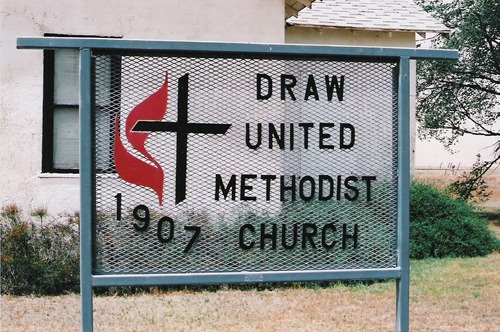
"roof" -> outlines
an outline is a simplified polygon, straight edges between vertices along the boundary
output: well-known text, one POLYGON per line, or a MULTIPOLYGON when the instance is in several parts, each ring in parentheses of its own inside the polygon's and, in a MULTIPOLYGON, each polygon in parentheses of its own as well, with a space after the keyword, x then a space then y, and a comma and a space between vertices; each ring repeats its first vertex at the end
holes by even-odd
POLYGON ((449 29, 426 12, 412 0, 399 0, 395 1, 379 0, 318 0, 313 3, 311 8, 305 8, 299 12, 298 17, 290 17, 287 21, 288 24, 297 26, 324 27, 344 29, 356 29, 382 31, 402 31, 421 32, 450 33, 449 29))
POLYGON ((293 16, 297 17, 299 11, 305 8, 306 7, 311 8, 311 4, 316 0, 285 0, 285 4, 286 18, 293 16))

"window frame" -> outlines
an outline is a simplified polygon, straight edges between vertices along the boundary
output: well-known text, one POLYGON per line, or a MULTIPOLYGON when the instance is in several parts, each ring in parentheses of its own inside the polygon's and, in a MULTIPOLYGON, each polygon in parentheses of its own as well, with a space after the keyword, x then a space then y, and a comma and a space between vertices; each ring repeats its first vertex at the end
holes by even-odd
MULTIPOLYGON (((55 125, 55 113, 57 107, 75 108, 80 112, 80 107, 79 103, 75 104, 55 104, 55 77, 56 65, 55 61, 56 57, 55 50, 46 48, 43 52, 43 91, 42 120, 42 148, 41 173, 48 173, 73 174, 79 174, 79 167, 75 168, 61 168, 55 167, 54 159, 55 153, 54 139, 55 125)), ((120 62, 111 64, 110 73, 110 79, 115 79, 121 75, 121 67, 120 62)), ((73 37, 112 38, 118 39, 122 37, 85 36, 70 36, 73 37)), ((65 35, 48 35, 47 33, 46 37, 69 37, 65 35)), ((116 93, 116 91, 110 91, 110 93, 116 93)), ((115 124, 110 122, 110 126, 115 124)))

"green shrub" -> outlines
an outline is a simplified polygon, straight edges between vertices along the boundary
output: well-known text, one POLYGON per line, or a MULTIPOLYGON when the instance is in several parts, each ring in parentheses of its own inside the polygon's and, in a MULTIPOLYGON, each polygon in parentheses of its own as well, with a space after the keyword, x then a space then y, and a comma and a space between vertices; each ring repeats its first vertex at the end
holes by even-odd
POLYGON ((10 205, 3 208, 0 217, 1 265, 1 294, 21 295, 25 294, 52 295, 78 290, 79 284, 79 249, 78 218, 71 217, 61 222, 54 222, 45 226, 42 221, 43 217, 40 213, 36 215, 40 220, 40 227, 24 216, 18 207, 14 205, 10 205))
POLYGON ((421 259, 431 257, 439 258, 446 257, 464 257, 485 256, 500 248, 500 242, 487 227, 487 220, 479 216, 472 207, 462 200, 455 200, 431 186, 416 182, 412 184, 410 208, 410 254, 411 258, 421 259))
MULTIPOLYGON (((1 268, 1 293, 17 295, 29 294, 46 295, 54 295, 79 290, 79 220, 78 215, 68 217, 63 221, 49 223, 45 222, 46 210, 42 209, 31 211, 32 220, 23 214, 17 206, 11 205, 3 208, 0 214, 1 268)), ((500 248, 500 241, 487 229, 487 220, 479 216, 472 207, 462 200, 455 200, 433 187, 413 182, 411 190, 410 219, 410 248, 411 258, 419 259, 428 258, 485 256, 500 248)), ((308 219, 301 214, 308 215, 312 211, 307 209, 303 211, 296 211, 298 220, 308 219)), ((256 223, 265 222, 264 217, 255 219, 256 223)), ((316 205, 309 205, 312 210, 317 209, 316 205)))

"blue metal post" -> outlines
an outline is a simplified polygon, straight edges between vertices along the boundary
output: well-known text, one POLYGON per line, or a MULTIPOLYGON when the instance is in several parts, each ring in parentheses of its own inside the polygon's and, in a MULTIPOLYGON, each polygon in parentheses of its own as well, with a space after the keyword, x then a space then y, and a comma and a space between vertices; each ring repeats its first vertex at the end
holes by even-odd
POLYGON ((80 272, 82 323, 81 321, 82 331, 93 331, 92 268, 92 219, 93 215, 92 164, 92 97, 91 78, 92 70, 91 49, 81 49, 80 54, 80 143, 80 199, 81 203, 80 214, 80 272))
POLYGON ((397 281, 397 323, 396 327, 397 331, 409 331, 409 301, 410 281, 409 240, 409 215, 410 171, 410 61, 409 57, 400 57, 399 76, 398 109, 398 199, 398 265, 401 270, 401 277, 397 281))

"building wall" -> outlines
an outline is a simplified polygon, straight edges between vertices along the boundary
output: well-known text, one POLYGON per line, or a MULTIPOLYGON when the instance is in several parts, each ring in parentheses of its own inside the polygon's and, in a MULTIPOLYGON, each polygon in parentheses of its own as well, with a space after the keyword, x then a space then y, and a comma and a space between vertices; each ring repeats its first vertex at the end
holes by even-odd
POLYGON ((409 32, 393 32, 371 31, 339 29, 319 28, 310 28, 293 26, 286 28, 285 39, 287 43, 308 44, 344 45, 349 46, 365 46, 388 47, 415 47, 415 33, 409 32))
POLYGON ((5 0, 0 3, 1 9, 0 82, 2 89, 0 104, 0 122, 2 126, 0 133, 0 207, 10 204, 17 204, 26 210, 47 206, 50 215, 79 210, 79 175, 41 174, 42 146, 43 59, 42 50, 16 50, 16 38, 20 36, 42 37, 47 34, 82 35, 117 37, 128 39, 142 39, 277 43, 284 43, 284 4, 282 0, 251 0, 245 1, 223 0, 203 0, 179 1, 174 0, 126 1, 77 0, 70 3, 60 0, 35 1, 23 0, 5 0))

